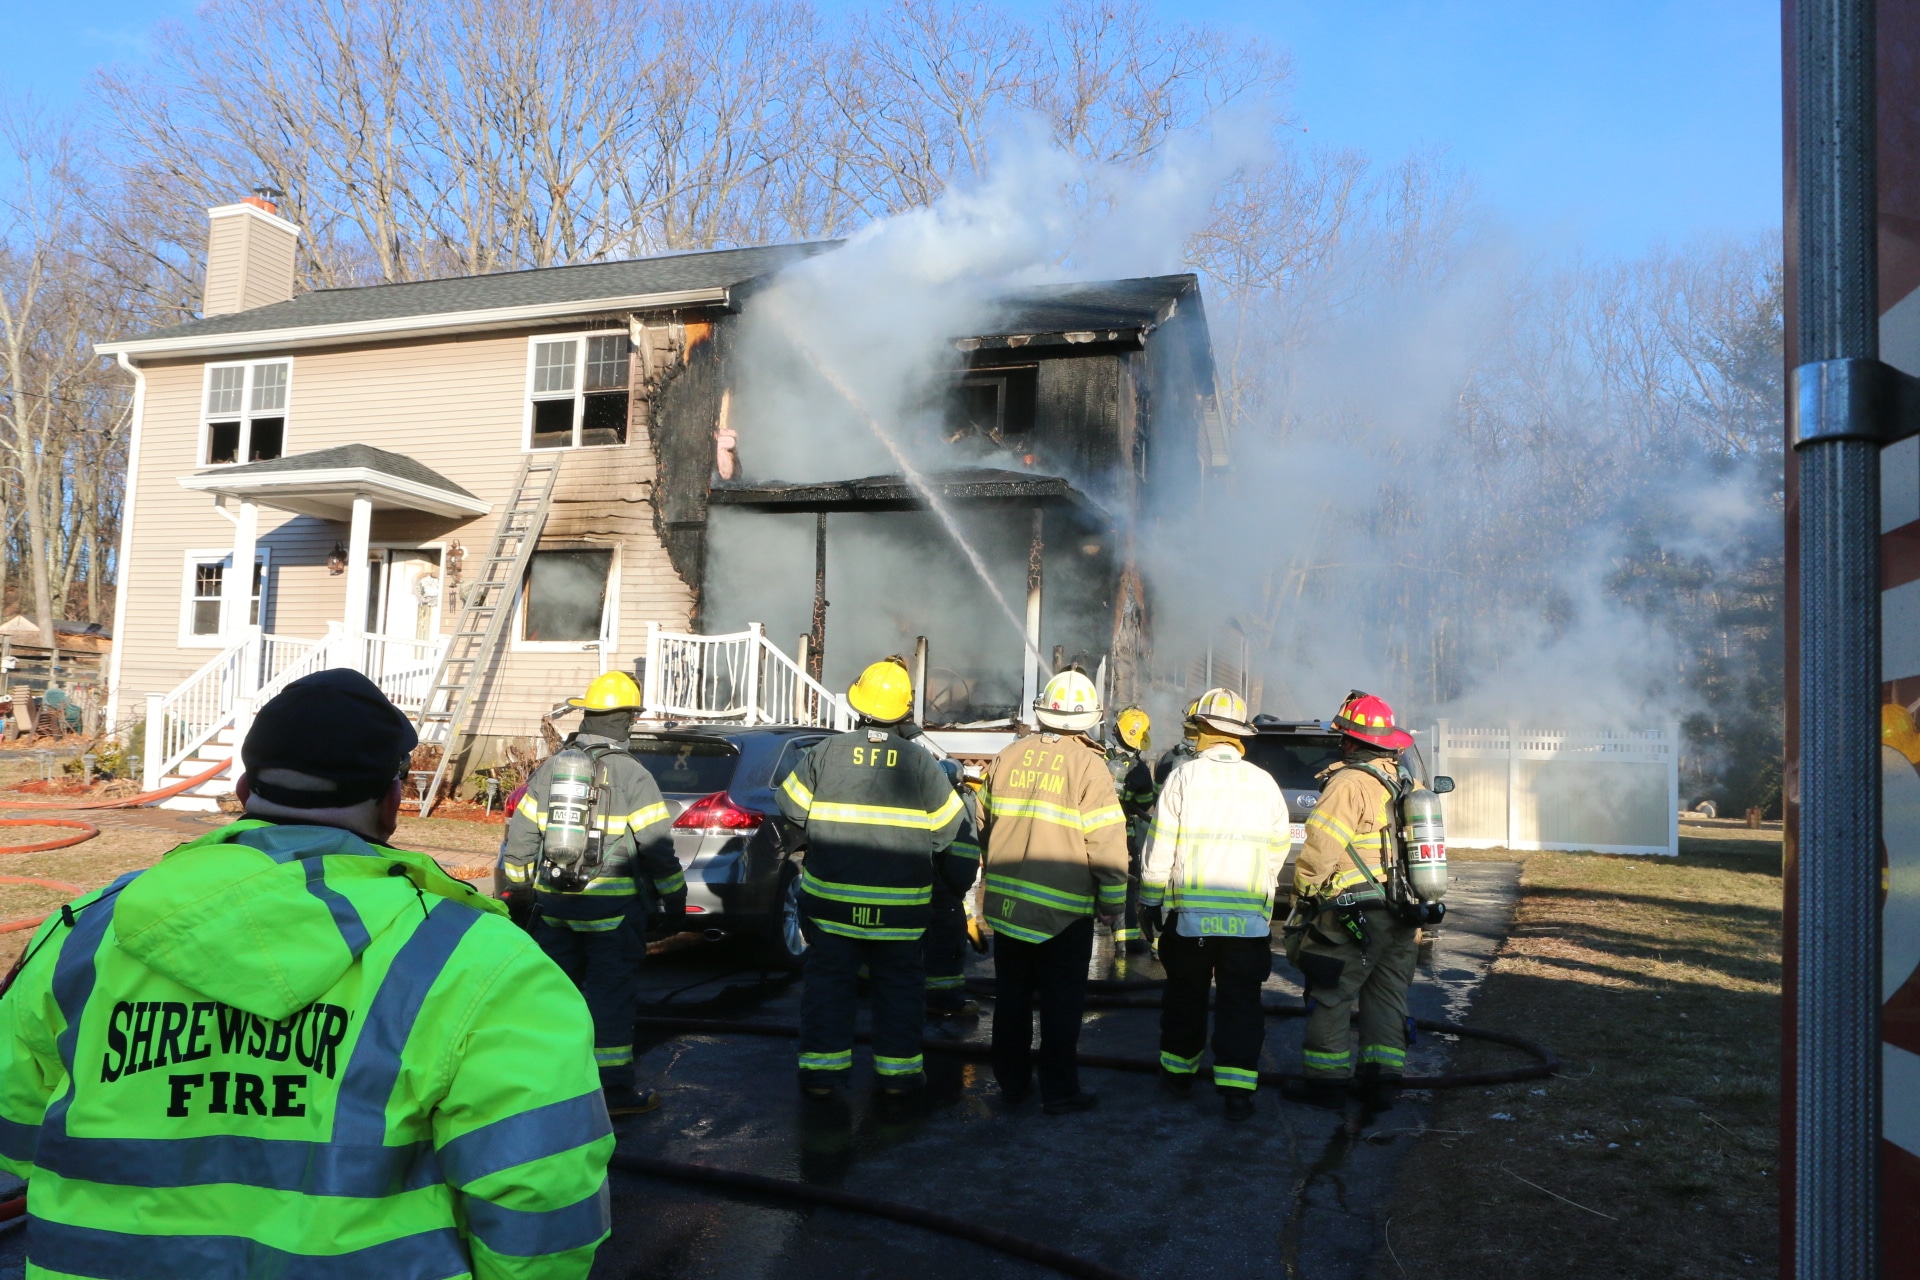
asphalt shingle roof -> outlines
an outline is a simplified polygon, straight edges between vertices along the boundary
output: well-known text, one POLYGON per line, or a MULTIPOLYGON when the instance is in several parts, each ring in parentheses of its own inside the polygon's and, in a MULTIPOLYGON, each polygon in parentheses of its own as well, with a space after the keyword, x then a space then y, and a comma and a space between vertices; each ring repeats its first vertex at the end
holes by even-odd
POLYGON ((243 479, 268 474, 362 468, 470 498, 475 495, 414 459, 361 443, 355 443, 268 460, 204 471, 199 474, 243 479))
POLYGON ((513 307, 575 302, 730 286, 770 274, 792 262, 833 248, 840 242, 826 241, 717 251, 450 278, 428 281, 313 291, 288 301, 168 327, 140 335, 141 340, 205 337, 310 326, 357 323, 513 307))
POLYGON ((1195 275, 1182 274, 1089 283, 1056 285, 1016 292, 1006 299, 1006 308, 991 325, 993 334, 1046 333, 1074 331, 1134 329, 1157 322, 1164 307, 1197 284, 1195 275))

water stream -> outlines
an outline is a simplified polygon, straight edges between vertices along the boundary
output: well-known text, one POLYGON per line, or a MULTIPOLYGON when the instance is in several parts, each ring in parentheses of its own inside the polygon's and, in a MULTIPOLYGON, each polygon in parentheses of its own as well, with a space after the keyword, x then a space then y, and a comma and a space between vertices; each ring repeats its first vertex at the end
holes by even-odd
POLYGON ((960 550, 1015 632, 1020 636, 1029 666, 1041 663, 1041 656, 1035 644, 1027 637, 1024 623, 993 579, 983 558, 966 538, 957 521, 931 485, 906 456, 906 452, 841 377, 817 355, 800 335, 786 327, 785 334, 803 358, 846 402, 863 421, 886 450, 909 485, 927 505, 960 550))

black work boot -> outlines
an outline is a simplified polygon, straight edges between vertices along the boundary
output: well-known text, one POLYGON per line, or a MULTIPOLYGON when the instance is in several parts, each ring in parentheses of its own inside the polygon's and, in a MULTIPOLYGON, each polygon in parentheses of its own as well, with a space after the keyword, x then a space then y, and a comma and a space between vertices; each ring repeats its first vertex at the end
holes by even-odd
POLYGON ((1098 1096, 1083 1090, 1072 1095, 1043 1103, 1043 1114, 1050 1116, 1068 1114, 1093 1109, 1098 1103, 1098 1096))
POLYGON ((1352 1085, 1353 1092, 1367 1110, 1376 1113, 1392 1110, 1402 1087, 1402 1075, 1395 1073, 1388 1073, 1377 1063, 1363 1063, 1352 1085))
POLYGON ((1176 1097, 1186 1098, 1192 1095, 1195 1074, 1169 1071, 1163 1068, 1160 1074, 1160 1084, 1163 1091, 1176 1097))
POLYGON ((1235 1089, 1221 1091, 1225 1118, 1230 1121, 1243 1121, 1253 1117, 1255 1113, 1254 1093, 1250 1090, 1235 1089))
POLYGON ((1345 1106, 1347 1081, 1310 1078, 1305 1080, 1287 1079, 1282 1081, 1280 1088, 1282 1097, 1288 1101, 1329 1110, 1342 1110, 1345 1106))
POLYGON ((616 1118, 647 1113, 658 1109, 661 1103, 659 1092, 652 1089, 637 1091, 630 1085, 603 1085, 602 1092, 609 1118, 616 1118))

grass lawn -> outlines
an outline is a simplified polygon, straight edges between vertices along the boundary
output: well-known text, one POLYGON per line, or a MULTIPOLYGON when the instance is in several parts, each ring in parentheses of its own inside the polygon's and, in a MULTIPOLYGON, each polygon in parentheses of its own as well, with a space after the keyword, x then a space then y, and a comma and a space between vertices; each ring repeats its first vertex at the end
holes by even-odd
MULTIPOLYGON (((1517 1032, 1550 1044, 1562 1058, 1562 1072, 1552 1080, 1441 1095, 1404 1168, 1399 1207, 1387 1223, 1373 1274, 1381 1280, 1492 1280, 1499 1277, 1756 1277, 1776 1274, 1778 1077, 1781 894, 1779 829, 1752 831, 1724 822, 1684 826, 1678 859, 1497 851, 1454 855, 1523 862, 1522 897, 1511 933, 1471 1009, 1473 1024, 1517 1032)), ((1457 1053, 1460 1069, 1511 1065, 1511 1053, 1467 1043, 1457 1053)))

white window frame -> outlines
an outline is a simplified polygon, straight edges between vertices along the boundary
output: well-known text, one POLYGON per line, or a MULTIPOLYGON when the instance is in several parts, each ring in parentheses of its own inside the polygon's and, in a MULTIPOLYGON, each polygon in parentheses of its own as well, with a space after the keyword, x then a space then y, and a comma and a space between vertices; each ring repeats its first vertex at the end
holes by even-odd
POLYGON ((513 614, 509 620, 512 652, 580 653, 597 651, 610 655, 618 652, 619 641, 618 630, 622 574, 622 547, 620 543, 583 539, 569 539, 540 543, 534 551, 603 550, 611 551, 599 641, 531 641, 523 638, 526 583, 524 579, 516 591, 513 614))
MULTIPOLYGON (((600 329, 573 333, 541 334, 529 338, 523 401, 523 452, 564 452, 569 450, 622 448, 633 442, 631 398, 632 394, 631 337, 621 330, 600 329), (625 389, 629 400, 626 438, 621 444, 591 445, 580 443, 583 426, 588 339, 601 337, 621 337, 629 340, 629 386, 625 389), (536 358, 539 345, 569 341, 576 342, 572 395, 573 413, 573 443, 559 448, 535 448, 532 438, 534 421, 536 358)), ((558 400, 559 396, 541 395, 541 400, 558 400)))
MULTIPOLYGON (((224 648, 228 639, 222 631, 199 636, 193 632, 194 593, 196 569, 199 565, 217 563, 229 567, 234 549, 230 545, 222 548, 191 549, 185 552, 181 584, 181 598, 178 629, 178 646, 184 648, 224 648)), ((255 562, 261 569, 260 615, 264 626, 270 594, 271 574, 271 547, 256 546, 255 562)))
POLYGON ((199 427, 195 458, 198 468, 245 465, 249 459, 253 418, 279 416, 283 421, 280 458, 292 454, 291 430, 294 381, 292 376, 294 361, 291 357, 274 359, 210 362, 204 366, 199 405, 199 427), (286 392, 283 405, 277 413, 253 410, 250 405, 255 388, 254 368, 267 365, 280 365, 286 369, 286 392), (210 414, 208 404, 214 371, 234 368, 244 369, 241 390, 241 409, 233 414, 210 414), (210 431, 212 421, 231 421, 237 418, 241 424, 235 462, 218 463, 210 461, 210 431))

